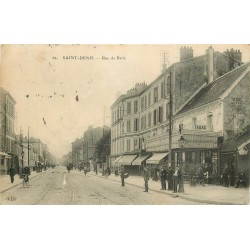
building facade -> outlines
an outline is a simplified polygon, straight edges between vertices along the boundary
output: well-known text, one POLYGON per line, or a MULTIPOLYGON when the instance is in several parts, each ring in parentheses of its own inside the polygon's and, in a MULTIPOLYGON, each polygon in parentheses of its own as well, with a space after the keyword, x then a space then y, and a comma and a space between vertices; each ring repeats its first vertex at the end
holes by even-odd
MULTIPOLYGON (((231 185, 234 185, 237 172, 240 168, 246 171, 249 164, 244 165, 238 164, 237 157, 238 152, 236 148, 245 143, 245 141, 240 141, 239 145, 235 146, 233 151, 231 145, 235 144, 236 139, 241 133, 245 132, 250 123, 250 67, 250 63, 246 63, 236 68, 217 79, 211 83, 206 84, 174 117, 173 136, 173 151, 175 163, 185 162, 188 172, 190 166, 196 167, 196 171, 199 166, 209 164, 209 174, 218 177, 222 175, 226 163, 230 166, 231 180, 231 185), (180 154, 181 150, 178 142, 181 136, 185 139, 185 145, 182 151, 182 157, 180 154)), ((250 138, 244 137, 246 141, 250 138)))
POLYGON ((172 115, 176 114, 187 102, 209 83, 211 83, 216 79, 230 71, 233 68, 242 64, 240 51, 231 50, 224 53, 214 52, 213 48, 209 47, 204 55, 197 57, 193 57, 193 48, 185 47, 180 49, 180 61, 167 68, 163 67, 163 71, 161 75, 149 85, 136 85, 134 89, 128 91, 127 94, 120 96, 111 107, 112 118, 111 135, 111 160, 113 167, 127 164, 132 168, 134 159, 139 156, 145 158, 138 167, 138 172, 141 166, 148 162, 158 165, 162 162, 166 161, 168 157, 166 153, 169 151, 169 127, 170 105, 170 88, 171 92, 172 115), (124 161, 120 157, 124 155, 132 155, 125 157, 129 160, 124 161), (154 157, 154 161, 149 159, 145 159, 150 156, 154 157), (157 157, 151 155, 158 153, 157 157))
POLYGON ((8 168, 12 165, 16 168, 18 163, 17 152, 17 148, 15 138, 15 106, 16 102, 10 94, 10 93, 5 90, 1 87, 0 88, 0 174, 7 174, 7 172, 8 168))

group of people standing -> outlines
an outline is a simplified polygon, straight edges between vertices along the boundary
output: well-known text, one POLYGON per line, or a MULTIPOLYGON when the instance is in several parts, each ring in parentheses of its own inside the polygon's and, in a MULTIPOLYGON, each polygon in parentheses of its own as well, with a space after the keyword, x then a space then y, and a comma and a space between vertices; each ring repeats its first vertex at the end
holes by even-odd
MULTIPOLYGON (((12 165, 8 170, 8 175, 9 173, 11 183, 13 184, 14 182, 14 178, 17 173, 18 175, 18 171, 16 171, 16 170, 12 165)), ((20 176, 25 176, 23 175, 29 176, 30 174, 30 168, 27 166, 26 166, 22 169, 22 173, 21 171, 20 176)))
MULTIPOLYGON (((173 192, 176 193, 179 191, 180 191, 180 187, 183 180, 182 179, 182 174, 181 170, 178 166, 174 168, 175 167, 169 167, 169 168, 162 166, 159 172, 159 175, 161 183, 161 190, 166 190, 167 188, 167 181, 168 183, 168 190, 173 192), (179 185, 179 189, 178 191, 178 187, 179 185)), ((150 167, 146 166, 144 168, 144 176, 145 188, 144 192, 148 192, 148 188, 149 174, 149 168, 150 167)), ((155 180, 155 177, 154 174, 152 179, 155 180)))

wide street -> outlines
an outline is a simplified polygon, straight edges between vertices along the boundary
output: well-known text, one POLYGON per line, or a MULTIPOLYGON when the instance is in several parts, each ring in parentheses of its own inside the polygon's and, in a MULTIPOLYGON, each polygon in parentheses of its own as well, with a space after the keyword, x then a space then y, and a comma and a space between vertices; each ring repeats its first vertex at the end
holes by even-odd
POLYGON ((85 177, 84 173, 77 170, 73 170, 68 173, 65 167, 60 166, 42 173, 30 179, 30 183, 27 187, 23 187, 22 184, 16 186, 0 194, 0 204, 3 205, 153 205, 190 204, 194 205, 199 203, 186 200, 150 190, 148 193, 144 193, 142 188, 127 184, 123 188, 121 185, 119 176, 116 181, 106 178, 101 178, 89 173, 85 177))

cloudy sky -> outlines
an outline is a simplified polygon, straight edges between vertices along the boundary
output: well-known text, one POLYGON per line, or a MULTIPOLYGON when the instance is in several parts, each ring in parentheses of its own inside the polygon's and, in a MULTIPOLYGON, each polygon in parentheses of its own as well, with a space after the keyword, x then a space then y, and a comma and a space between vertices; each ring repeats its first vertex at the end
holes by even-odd
MULTIPOLYGON (((30 135, 39 138, 48 145, 49 149, 57 158, 71 151, 71 142, 82 135, 89 125, 98 126, 106 125, 110 125, 110 107, 118 95, 125 93, 137 83, 144 82, 149 85, 161 72, 164 51, 166 52, 167 62, 171 64, 179 60, 179 50, 182 45, 50 45, 1 45, 0 85, 7 89, 16 101, 16 133, 20 133, 21 127, 25 136, 30 126, 30 135)), ((236 45, 213 45, 214 49, 222 52, 233 47, 243 52, 243 61, 250 61, 250 52, 248 46, 236 45)), ((210 45, 192 45, 195 56, 203 54, 210 45)))

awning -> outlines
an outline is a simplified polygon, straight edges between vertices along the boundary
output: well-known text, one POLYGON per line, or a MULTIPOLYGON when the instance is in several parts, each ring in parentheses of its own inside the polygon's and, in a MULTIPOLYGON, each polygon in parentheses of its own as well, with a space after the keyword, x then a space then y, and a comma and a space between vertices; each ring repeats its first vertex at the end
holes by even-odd
POLYGON ((136 155, 123 155, 123 157, 116 162, 122 165, 131 165, 132 161, 138 156, 136 155))
POLYGON ((132 165, 141 165, 142 162, 148 158, 149 158, 150 155, 142 155, 144 156, 140 156, 135 159, 132 163, 132 165))
POLYGON ((114 160, 113 164, 115 164, 124 156, 122 155, 120 156, 114 160))
POLYGON ((168 155, 168 151, 167 153, 154 153, 152 157, 151 157, 145 162, 148 164, 159 164, 162 159, 168 155))

